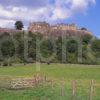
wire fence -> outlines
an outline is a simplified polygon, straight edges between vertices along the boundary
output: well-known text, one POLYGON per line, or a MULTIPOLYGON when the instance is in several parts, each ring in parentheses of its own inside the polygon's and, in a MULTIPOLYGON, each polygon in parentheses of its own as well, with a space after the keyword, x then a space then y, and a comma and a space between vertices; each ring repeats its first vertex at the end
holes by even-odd
MULTIPOLYGON (((6 78, 2 77, 2 79, 0 76, 0 88, 1 88, 16 89, 14 90, 18 89, 33 88, 37 86, 48 86, 50 87, 52 92, 56 91, 54 90, 58 88, 58 91, 61 97, 65 97, 68 92, 68 89, 70 89, 70 92, 71 100, 78 100, 77 97, 78 93, 82 91, 83 90, 79 90, 79 86, 80 88, 81 86, 78 82, 77 80, 71 80, 70 82, 65 80, 64 78, 59 80, 59 81, 47 78, 47 76, 43 75, 45 76, 39 75, 34 75, 33 77, 29 78, 15 78, 15 79, 8 77, 4 77, 6 78), (67 86, 67 90, 66 88, 67 86)), ((86 100, 95 100, 93 99, 94 97, 96 92, 95 88, 96 86, 100 87, 100 86, 99 82, 97 85, 97 82, 96 84, 94 80, 90 80, 88 83, 88 87, 86 87, 85 88, 85 84, 83 84, 84 86, 82 89, 84 90, 86 88, 86 93, 88 94, 86 94, 88 99, 86 100)))

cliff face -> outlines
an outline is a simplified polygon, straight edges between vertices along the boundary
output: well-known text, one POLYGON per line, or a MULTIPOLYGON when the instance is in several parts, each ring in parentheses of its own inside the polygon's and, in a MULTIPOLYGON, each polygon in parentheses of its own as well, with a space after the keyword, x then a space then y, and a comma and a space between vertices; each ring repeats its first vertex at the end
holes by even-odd
POLYGON ((88 35, 92 35, 92 33, 86 30, 81 30, 77 28, 75 24, 59 24, 51 26, 51 25, 45 22, 33 22, 35 23, 30 23, 28 30, 29 31, 30 31, 34 33, 38 32, 46 36, 50 35, 53 36, 59 36, 63 35, 70 36, 76 36, 79 35, 77 36, 88 35))

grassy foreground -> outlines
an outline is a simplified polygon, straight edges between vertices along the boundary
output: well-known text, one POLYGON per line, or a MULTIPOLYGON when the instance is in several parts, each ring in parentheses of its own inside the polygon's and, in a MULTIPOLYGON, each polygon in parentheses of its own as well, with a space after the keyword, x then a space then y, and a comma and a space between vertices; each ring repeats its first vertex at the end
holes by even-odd
POLYGON ((56 80, 57 85, 55 86, 53 92, 50 86, 40 86, 32 89, 16 90, 9 90, 1 88, 0 91, 0 100, 67 100, 71 100, 71 95, 72 91, 71 86, 71 81, 73 80, 77 80, 77 93, 76 100, 89 100, 88 98, 89 92, 89 88, 90 80, 92 80, 92 78, 95 82, 95 90, 93 96, 93 100, 100 100, 100 65, 78 65, 72 64, 74 65, 66 64, 53 64, 49 65, 45 64, 41 64, 39 73, 36 71, 36 65, 34 64, 30 64, 32 65, 25 65, 27 66, 22 65, 20 66, 16 66, 10 67, 0 68, 0 77, 14 77, 12 78, 21 77, 31 77, 36 74, 38 73, 38 74, 45 75, 50 78, 56 80), (65 84, 65 96, 63 97, 61 97, 60 92, 60 82, 62 78, 64 78, 66 83, 65 84))
MULTIPOLYGON (((63 78, 64 77, 67 79, 89 79, 89 80, 91 79, 100 80, 100 65, 80 65, 70 64, 72 65, 68 64, 53 64, 49 65, 45 64, 41 64, 40 66, 40 70, 39 73, 44 74, 49 77, 59 78, 63 78)), ((37 73, 36 68, 36 64, 32 64, 30 65, 23 66, 25 65, 23 65, 10 67, 6 67, 0 68, 0 76, 4 76, 19 77, 28 77, 32 76, 37 73)))

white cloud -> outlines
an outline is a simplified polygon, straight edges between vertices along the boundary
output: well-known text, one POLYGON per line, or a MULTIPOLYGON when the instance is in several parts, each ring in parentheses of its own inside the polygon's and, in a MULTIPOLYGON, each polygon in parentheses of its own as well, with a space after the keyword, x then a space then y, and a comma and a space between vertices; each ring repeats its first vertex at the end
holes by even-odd
POLYGON ((14 25, 15 21, 13 20, 1 19, 0 20, 0 27, 7 28, 5 27, 12 28, 14 25))
POLYGON ((53 14, 51 18, 53 20, 66 19, 70 17, 70 13, 67 9, 63 9, 63 8, 58 7, 54 9, 53 14), (67 12, 67 13, 66 14, 66 12, 67 12))
POLYGON ((90 5, 95 4, 96 1, 94 0, 56 0, 55 5, 53 16, 55 17, 52 17, 56 19, 54 20, 59 19, 65 19, 70 17, 77 13, 82 13, 86 12, 86 11, 90 5))
POLYGON ((0 20, 1 24, 0 22, 0 26, 6 26, 8 25, 9 27, 9 23, 14 23, 16 19, 17 20, 20 20, 29 22, 30 21, 42 21, 44 20, 50 22, 54 22, 60 20, 64 20, 70 18, 72 16, 74 16, 74 14, 81 13, 87 12, 86 11, 91 4, 95 4, 95 0, 55 0, 54 4, 48 4, 44 6, 35 8, 34 7, 32 8, 33 7, 23 6, 25 7, 21 6, 9 6, 3 7, 5 6, 0 5, 0 17, 4 18, 4 19, 0 20), (4 20, 6 18, 5 22, 4 20))
POLYGON ((72 0, 72 4, 71 8, 72 12, 82 12, 86 11, 91 4, 95 4, 95 0, 72 0))
POLYGON ((38 18, 42 19, 39 17, 44 16, 45 12, 47 15, 48 11, 48 8, 45 7, 37 9, 29 9, 25 7, 8 7, 11 9, 8 10, 4 8, 1 6, 0 7, 0 16, 5 18, 14 19, 20 19, 29 21, 30 20, 38 20, 38 18))

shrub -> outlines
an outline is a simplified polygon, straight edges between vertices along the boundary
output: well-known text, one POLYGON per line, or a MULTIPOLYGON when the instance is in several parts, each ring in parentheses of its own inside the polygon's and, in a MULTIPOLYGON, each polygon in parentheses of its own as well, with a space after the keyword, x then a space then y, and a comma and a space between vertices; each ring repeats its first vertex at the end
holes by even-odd
POLYGON ((12 63, 9 63, 9 66, 12 66, 12 63))
POLYGON ((8 66, 8 62, 6 61, 4 61, 3 64, 3 66, 8 66))

